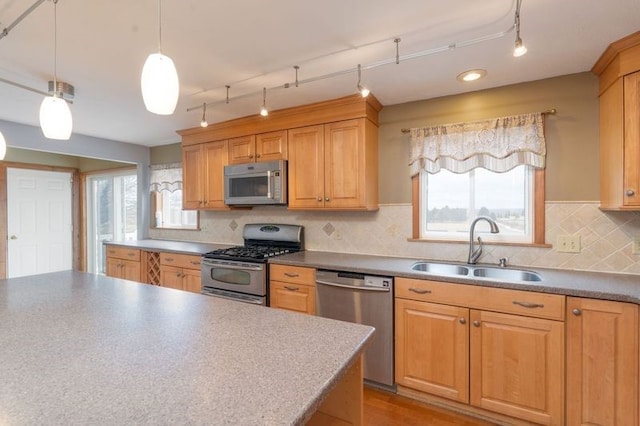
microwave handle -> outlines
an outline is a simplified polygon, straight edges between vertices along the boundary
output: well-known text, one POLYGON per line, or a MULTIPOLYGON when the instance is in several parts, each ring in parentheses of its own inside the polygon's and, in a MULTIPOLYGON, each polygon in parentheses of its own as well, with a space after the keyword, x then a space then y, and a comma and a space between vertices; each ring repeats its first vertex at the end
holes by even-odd
POLYGON ((272 186, 272 180, 273 178, 272 173, 269 169, 267 172, 267 198, 272 199, 273 199, 272 186))

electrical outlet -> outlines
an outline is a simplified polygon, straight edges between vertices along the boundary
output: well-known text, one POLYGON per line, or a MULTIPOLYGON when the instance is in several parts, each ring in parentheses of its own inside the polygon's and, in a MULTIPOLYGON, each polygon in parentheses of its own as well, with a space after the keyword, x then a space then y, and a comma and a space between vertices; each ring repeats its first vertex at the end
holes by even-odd
POLYGON ((557 249, 556 247, 557 252, 578 253, 581 251, 581 240, 579 235, 559 235, 557 239, 557 249))
POLYGON ((632 247, 632 254, 636 255, 640 255, 640 237, 635 237, 633 238, 632 247))

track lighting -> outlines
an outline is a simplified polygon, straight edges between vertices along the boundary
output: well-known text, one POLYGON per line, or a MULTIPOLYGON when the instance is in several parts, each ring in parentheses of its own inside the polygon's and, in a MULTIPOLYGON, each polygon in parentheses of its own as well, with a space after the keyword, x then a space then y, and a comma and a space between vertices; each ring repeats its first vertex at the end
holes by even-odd
POLYGON ((74 86, 66 85, 57 81, 57 0, 53 0, 54 10, 54 78, 53 82, 49 82, 49 92, 53 94, 44 98, 41 104, 39 114, 40 126, 45 137, 51 139, 64 140, 68 140, 72 132, 73 125, 71 112, 66 101, 62 96, 65 87, 70 88, 72 91, 74 86))
POLYGON ((515 15, 516 38, 515 43, 513 54, 514 57, 518 57, 522 56, 527 53, 527 49, 524 44, 520 36, 520 15, 521 1, 523 0, 518 0, 517 3, 515 15))
POLYGON ((266 105, 266 88, 263 88, 263 101, 262 106, 260 111, 260 115, 264 117, 268 116, 269 113, 267 108, 266 105))
POLYGON ((370 90, 365 87, 361 85, 361 64, 358 64, 357 69, 358 76, 357 89, 363 98, 365 98, 370 94, 370 90))
POLYGON ((208 126, 208 122, 206 120, 206 103, 203 103, 203 108, 202 119, 200 123, 200 126, 204 128, 205 128, 208 126))
POLYGON ((175 66, 171 58, 162 54, 161 48, 162 34, 162 19, 161 0, 158 0, 159 26, 158 53, 153 53, 149 55, 144 64, 141 76, 141 89, 144 103, 147 110, 153 113, 161 115, 170 115, 174 112, 179 96, 179 80, 175 66))

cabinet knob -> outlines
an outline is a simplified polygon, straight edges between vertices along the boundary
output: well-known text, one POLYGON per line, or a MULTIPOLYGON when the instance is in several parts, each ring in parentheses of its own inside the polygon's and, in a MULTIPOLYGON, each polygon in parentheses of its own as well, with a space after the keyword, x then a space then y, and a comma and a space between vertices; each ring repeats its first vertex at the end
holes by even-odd
POLYGON ((474 319, 473 324, 475 327, 480 327, 480 321, 476 320, 475 321, 474 319))
POLYGON ((464 317, 460 317, 462 318, 459 318, 459 323, 462 324, 466 324, 466 319, 464 317))
POLYGON ((326 196, 325 201, 329 202, 327 201, 330 201, 330 199, 331 198, 327 197, 326 196))
POLYGON ((629 190, 626 190, 626 195, 630 197, 635 195, 635 191, 631 189, 627 189, 629 190))
POLYGON ((260 158, 262 156, 260 154, 256 154, 256 158, 260 158))
POLYGON ((577 309, 573 309, 572 312, 575 316, 579 316, 583 313, 582 312, 581 310, 576 308, 577 309))
POLYGON ((317 201, 321 202, 322 200, 322 198, 320 197, 318 197, 317 201))
POLYGON ((248 156, 251 160, 253 157, 253 155, 251 154, 248 156))

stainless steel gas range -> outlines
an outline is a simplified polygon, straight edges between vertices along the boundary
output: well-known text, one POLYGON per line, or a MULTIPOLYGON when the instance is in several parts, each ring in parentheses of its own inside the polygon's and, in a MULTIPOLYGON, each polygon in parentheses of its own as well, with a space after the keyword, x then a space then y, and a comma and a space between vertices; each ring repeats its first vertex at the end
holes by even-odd
POLYGON ((246 224, 243 230, 244 246, 239 246, 212 251, 203 255, 201 270, 202 284, 202 294, 231 299, 261 305, 268 306, 268 259, 276 256, 299 251, 303 249, 303 228, 297 225, 279 224, 246 224))

